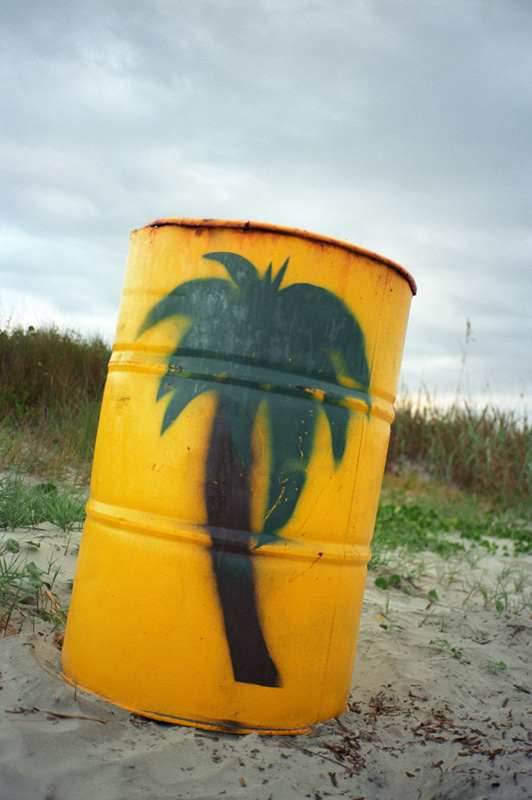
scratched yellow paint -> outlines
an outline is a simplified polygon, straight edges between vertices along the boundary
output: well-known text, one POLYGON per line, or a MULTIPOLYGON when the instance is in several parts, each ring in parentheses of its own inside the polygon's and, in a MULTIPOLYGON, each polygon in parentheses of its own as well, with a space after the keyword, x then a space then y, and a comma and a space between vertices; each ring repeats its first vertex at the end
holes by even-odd
MULTIPOLYGON (((345 709, 352 675, 366 575, 410 304, 415 287, 411 276, 391 261, 353 246, 298 231, 265 225, 204 220, 165 220, 132 233, 113 350, 100 418, 89 499, 62 656, 64 677, 79 687, 147 717, 208 728, 289 733, 304 731, 315 722, 337 715, 345 709), (343 458, 335 463, 328 420, 322 410, 328 393, 308 380, 300 391, 316 403, 316 428, 304 483, 292 514, 275 540, 252 551, 255 594, 261 630, 280 677, 277 685, 262 685, 236 680, 216 583, 213 577, 205 488, 210 441, 217 407, 216 391, 204 391, 189 402, 161 436, 161 424, 172 394, 157 399, 158 387, 166 372, 169 357, 191 322, 185 318, 166 319, 138 335, 148 312, 178 285, 201 279, 229 279, 225 267, 203 255, 217 252, 240 253, 264 276, 271 261, 275 271, 290 258, 281 288, 300 283, 316 285, 339 297, 361 325, 370 377, 367 402, 350 395, 345 402, 350 411, 343 458)), ((270 506, 272 422, 265 399, 259 406, 251 434, 250 528, 257 542, 270 506)), ((277 388, 266 382, 261 388, 265 397, 277 388)), ((224 381, 232 381, 230 362, 224 381)), ((350 384, 344 374, 339 383, 350 384)))

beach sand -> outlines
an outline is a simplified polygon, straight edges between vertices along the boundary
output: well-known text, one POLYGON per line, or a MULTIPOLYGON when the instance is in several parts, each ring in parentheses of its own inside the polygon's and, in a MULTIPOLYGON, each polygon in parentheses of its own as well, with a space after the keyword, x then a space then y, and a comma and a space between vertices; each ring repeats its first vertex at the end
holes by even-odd
MULTIPOLYGON (((0 639, 0 800, 156 800, 168 798, 276 800, 342 798, 373 800, 464 800, 532 798, 532 693, 532 622, 530 596, 532 557, 505 557, 477 548, 478 559, 461 557, 448 561, 423 553, 415 558, 423 564, 415 580, 385 591, 375 587, 376 572, 369 572, 349 707, 339 718, 315 725, 309 733, 297 736, 233 735, 155 722, 135 715, 73 688, 59 677, 60 654, 48 624, 24 622, 20 633, 0 639), (504 594, 508 608, 497 612, 495 598, 504 594), (428 591, 436 590, 438 601, 431 603, 428 591)), ((20 529, 6 535, 40 543, 40 549, 31 551, 29 559, 46 566, 51 556, 61 570, 53 591, 61 603, 69 603, 68 581, 74 574, 80 532, 74 532, 69 548, 64 534, 49 524, 36 531, 20 529)))

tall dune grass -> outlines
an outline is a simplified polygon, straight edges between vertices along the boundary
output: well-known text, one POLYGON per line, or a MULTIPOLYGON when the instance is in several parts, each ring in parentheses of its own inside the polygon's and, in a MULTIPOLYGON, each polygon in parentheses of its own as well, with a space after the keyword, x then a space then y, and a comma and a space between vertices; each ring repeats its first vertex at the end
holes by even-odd
POLYGON ((0 329, 0 467, 21 469, 61 477, 73 477, 87 481, 90 470, 98 419, 110 350, 103 340, 97 337, 87 340, 74 332, 63 332, 52 326, 36 329, 31 326, 25 331, 21 327, 0 329))
MULTIPOLYGON (((87 340, 73 332, 62 332, 53 327, 38 329, 0 329, 0 467, 28 470, 52 477, 69 477, 83 482, 89 478, 99 412, 111 349, 99 337, 87 340)), ((387 465, 397 470, 405 461, 422 466, 431 476, 503 505, 532 498, 532 427, 528 420, 490 404, 480 409, 466 402, 458 402, 450 407, 439 406, 427 396, 422 403, 408 398, 399 401, 392 430, 387 465)))
POLYGON ((431 476, 453 484, 457 487, 503 504, 525 501, 532 497, 532 427, 527 417, 488 403, 481 407, 460 398, 449 407, 436 405, 428 396, 421 402, 405 396, 397 405, 395 421, 393 425, 387 462, 388 467, 400 465, 406 461, 423 466, 431 476))

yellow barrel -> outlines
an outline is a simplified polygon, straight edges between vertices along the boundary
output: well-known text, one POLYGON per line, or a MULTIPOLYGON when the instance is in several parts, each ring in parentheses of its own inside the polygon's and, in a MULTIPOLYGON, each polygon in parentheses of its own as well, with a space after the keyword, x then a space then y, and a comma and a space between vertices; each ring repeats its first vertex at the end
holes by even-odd
POLYGON ((411 276, 394 262, 358 247, 305 232, 263 224, 209 220, 161 219, 132 234, 115 341, 101 411, 89 500, 62 655, 63 674, 70 682, 127 709, 158 720, 237 732, 296 733, 345 710, 354 662, 363 594, 410 304, 416 286, 411 276))

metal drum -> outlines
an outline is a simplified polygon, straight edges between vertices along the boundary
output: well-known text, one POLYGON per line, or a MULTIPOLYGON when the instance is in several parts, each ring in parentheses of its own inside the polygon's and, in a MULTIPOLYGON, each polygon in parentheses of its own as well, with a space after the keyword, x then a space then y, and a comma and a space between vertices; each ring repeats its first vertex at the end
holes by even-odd
POLYGON ((262 224, 211 220, 161 219, 132 234, 115 341, 102 405, 88 506, 62 655, 63 674, 70 682, 127 709, 158 720, 238 732, 296 733, 344 711, 351 681, 370 546, 385 461, 409 309, 415 285, 411 276, 394 262, 357 247, 309 233, 262 224))

